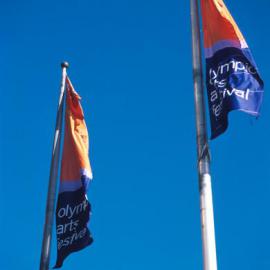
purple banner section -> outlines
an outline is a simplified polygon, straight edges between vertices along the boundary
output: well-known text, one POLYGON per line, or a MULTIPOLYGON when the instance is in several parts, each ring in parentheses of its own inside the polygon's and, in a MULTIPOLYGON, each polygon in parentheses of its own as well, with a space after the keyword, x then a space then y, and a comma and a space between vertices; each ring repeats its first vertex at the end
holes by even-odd
POLYGON ((85 187, 83 186, 75 191, 69 191, 59 193, 57 205, 56 216, 57 249, 57 260, 56 264, 54 268, 60 268, 62 265, 64 260, 70 253, 81 250, 92 243, 93 239, 87 225, 89 221, 90 216, 91 206, 85 194, 85 187))
POLYGON ((263 95, 263 82, 259 75, 254 61, 248 48, 244 49, 229 47, 218 51, 211 57, 206 59, 206 83, 208 96, 209 110, 211 122, 211 140, 224 133, 228 126, 228 113, 233 110, 239 110, 258 117, 263 95))
POLYGON ((82 186, 82 182, 80 181, 75 180, 73 181, 61 181, 61 183, 59 189, 59 193, 71 191, 75 191, 81 188, 82 186))
POLYGON ((247 48, 247 44, 246 43, 242 44, 241 45, 240 41, 232 40, 223 40, 216 43, 210 48, 204 48, 204 53, 206 58, 211 58, 216 52, 225 48, 233 47, 236 48, 240 49, 243 48, 247 48))

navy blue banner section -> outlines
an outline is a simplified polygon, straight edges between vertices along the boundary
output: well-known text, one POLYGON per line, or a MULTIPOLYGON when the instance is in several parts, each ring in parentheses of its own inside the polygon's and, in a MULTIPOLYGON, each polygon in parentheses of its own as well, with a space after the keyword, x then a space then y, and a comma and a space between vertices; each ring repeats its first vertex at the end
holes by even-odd
POLYGON ((62 265, 64 260, 69 254, 73 252, 78 251, 89 245, 94 241, 87 227, 87 224, 89 221, 91 206, 87 199, 85 195, 85 191, 84 187, 72 192, 64 192, 59 194, 58 198, 56 214, 56 221, 57 243, 57 260, 56 264, 54 268, 60 268, 62 265))
POLYGON ((263 94, 263 82, 258 74, 256 66, 248 49, 240 49, 229 47, 216 52, 211 58, 206 58, 206 83, 208 95, 209 108, 211 123, 211 139, 215 138, 224 132, 228 126, 228 112, 235 110, 239 110, 256 116, 258 116, 263 94))

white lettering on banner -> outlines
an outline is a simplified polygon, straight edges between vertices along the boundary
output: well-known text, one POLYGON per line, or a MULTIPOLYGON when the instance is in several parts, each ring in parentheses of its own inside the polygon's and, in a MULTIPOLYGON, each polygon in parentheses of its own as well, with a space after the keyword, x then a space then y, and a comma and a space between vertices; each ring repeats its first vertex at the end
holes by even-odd
POLYGON ((248 63, 244 64, 243 62, 234 60, 232 60, 224 64, 219 65, 217 68, 217 70, 215 70, 211 68, 209 70, 209 76, 210 78, 209 83, 212 85, 220 84, 219 87, 225 86, 225 81, 223 80, 219 81, 217 80, 218 76, 225 74, 231 71, 232 70, 236 73, 248 73, 253 74, 253 75, 257 73, 254 67, 248 63))
POLYGON ((222 110, 223 98, 224 100, 227 96, 230 97, 233 95, 235 95, 240 98, 248 101, 250 93, 250 89, 245 90, 241 90, 233 88, 232 90, 225 88, 225 89, 221 91, 215 90, 211 91, 210 94, 210 100, 212 104, 211 107, 211 109, 214 115, 217 117, 221 114, 222 110), (220 96, 220 100, 219 98, 220 96))
POLYGON ((84 228, 82 230, 78 232, 74 232, 71 236, 67 237, 64 239, 59 239, 58 237, 57 242, 58 249, 59 251, 62 247, 66 247, 73 244, 73 242, 74 242, 83 238, 85 235, 87 231, 87 230, 88 229, 84 228))
POLYGON ((210 95, 210 100, 213 104, 218 98, 218 91, 215 90, 211 92, 210 95))
POLYGON ((230 73, 248 73, 253 75, 257 74, 256 70, 253 66, 248 63, 244 63, 233 59, 225 63, 218 65, 216 69, 210 68, 209 71, 209 79, 208 83, 212 86, 209 95, 210 105, 210 109, 215 117, 219 117, 222 113, 223 107, 223 100, 227 98, 235 97, 247 101, 249 100, 251 92, 249 88, 245 89, 227 88, 228 78, 227 78, 230 73))
POLYGON ((212 105, 212 110, 215 116, 217 117, 221 114, 222 110, 222 101, 218 104, 216 104, 212 105))
POLYGON ((223 92, 223 98, 225 98, 227 94, 227 96, 232 96, 234 94, 239 97, 243 99, 247 100, 249 99, 249 95, 250 91, 249 89, 245 90, 241 90, 233 88, 231 91, 227 89, 224 89, 223 92))
POLYGON ((62 208, 59 209, 57 214, 59 218, 68 217, 66 218, 71 219, 75 214, 77 215, 82 212, 87 208, 87 202, 86 198, 83 202, 73 207, 68 204, 67 205, 66 207, 62 208))
POLYGON ((76 230, 77 226, 78 226, 79 220, 75 220, 75 221, 71 219, 70 222, 63 224, 58 225, 56 229, 57 235, 59 235, 63 234, 67 232, 71 232, 75 230, 76 230))

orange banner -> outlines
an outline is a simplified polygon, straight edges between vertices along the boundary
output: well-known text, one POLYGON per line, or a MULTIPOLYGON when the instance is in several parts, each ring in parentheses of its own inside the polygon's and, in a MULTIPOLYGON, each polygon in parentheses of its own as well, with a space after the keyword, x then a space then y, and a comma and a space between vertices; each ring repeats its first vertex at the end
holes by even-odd
POLYGON ((82 174, 85 174, 87 178, 92 179, 92 172, 88 156, 89 149, 88 134, 83 112, 82 108, 80 104, 80 96, 76 92, 73 87, 68 77, 67 76, 66 83, 66 100, 65 129, 65 133, 63 151, 61 171, 61 175, 60 177, 61 181, 80 181, 82 174))

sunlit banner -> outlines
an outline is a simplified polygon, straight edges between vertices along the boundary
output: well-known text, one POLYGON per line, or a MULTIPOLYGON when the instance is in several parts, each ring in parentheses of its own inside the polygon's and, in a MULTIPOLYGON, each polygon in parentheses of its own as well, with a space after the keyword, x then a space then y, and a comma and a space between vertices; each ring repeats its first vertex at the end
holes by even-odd
POLYGON ((257 67, 246 42, 235 22, 222 0, 201 0, 202 15, 204 38, 204 43, 206 63, 206 82, 208 97, 209 109, 211 121, 211 139, 215 138, 221 134, 227 129, 228 123, 228 112, 235 110, 239 110, 258 117, 263 95, 263 82, 259 75, 257 67))
POLYGON ((92 173, 88 156, 88 133, 84 118, 83 111, 80 102, 80 97, 75 91, 68 77, 66 80, 66 101, 65 124, 65 130, 60 179, 59 193, 58 197, 56 213, 57 254, 57 261, 54 268, 58 268, 62 266, 64 259, 71 253, 82 249, 92 243, 93 239, 87 225, 90 218, 91 206, 88 200, 86 193, 88 185, 92 178, 92 173))

